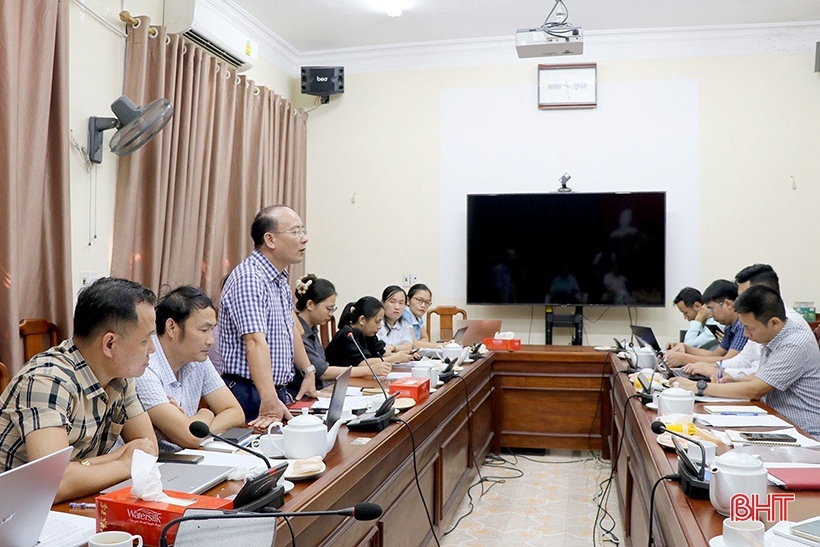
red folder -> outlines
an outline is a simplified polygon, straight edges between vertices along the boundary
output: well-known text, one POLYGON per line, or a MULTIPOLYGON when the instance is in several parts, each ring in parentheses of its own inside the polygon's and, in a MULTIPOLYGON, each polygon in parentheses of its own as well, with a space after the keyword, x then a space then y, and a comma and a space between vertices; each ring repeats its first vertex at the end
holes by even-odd
POLYGON ((785 483, 785 489, 790 490, 820 490, 820 468, 770 468, 768 473, 785 483))

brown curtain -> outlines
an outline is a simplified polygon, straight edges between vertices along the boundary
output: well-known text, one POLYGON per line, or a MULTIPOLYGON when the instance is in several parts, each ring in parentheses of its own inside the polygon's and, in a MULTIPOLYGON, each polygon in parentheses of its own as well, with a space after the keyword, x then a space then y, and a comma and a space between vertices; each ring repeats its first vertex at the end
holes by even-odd
MULTIPOLYGON (((136 280, 154 289, 187 283, 198 285, 214 298, 219 295, 221 279, 252 250, 249 228, 254 215, 264 205, 285 203, 305 218, 306 113, 278 95, 236 73, 235 69, 208 53, 159 27, 155 37, 149 36, 149 19, 141 16, 139 28, 129 28, 126 51, 124 93, 141 105, 160 97, 168 98, 175 108, 174 118, 156 139, 131 156, 119 159, 112 274, 136 280)), ((303 265, 290 268, 292 276, 303 273, 303 265)))
POLYGON ((22 318, 43 317, 57 324, 61 338, 68 335, 71 321, 70 212, 69 208, 68 39, 68 0, 3 0, 0 4, 0 359, 15 373, 23 364, 23 352, 18 326, 22 318))

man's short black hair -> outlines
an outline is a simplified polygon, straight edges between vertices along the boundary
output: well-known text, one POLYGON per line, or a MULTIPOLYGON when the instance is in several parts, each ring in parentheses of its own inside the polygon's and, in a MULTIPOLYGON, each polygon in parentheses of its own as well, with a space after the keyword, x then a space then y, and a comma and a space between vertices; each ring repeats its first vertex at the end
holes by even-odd
POLYGON ((731 281, 723 279, 719 279, 711 283, 704 291, 702 297, 703 303, 716 302, 723 302, 725 299, 734 300, 738 297, 738 291, 737 284, 731 281))
POLYGON ((124 334, 138 323, 139 319, 136 309, 136 305, 144 303, 153 306, 156 302, 155 294, 149 289, 135 282, 120 278, 104 277, 98 279, 80 291, 74 313, 74 338, 89 339, 101 333, 110 331, 120 334, 124 334))
POLYGON ((765 285, 759 285, 752 285, 737 298, 734 303, 734 308, 737 313, 752 313, 755 319, 761 323, 766 325, 774 316, 785 322, 786 318, 785 306, 779 293, 770 287, 765 285))
POLYGON ((257 212, 251 226, 251 230, 250 234, 256 248, 260 248, 264 243, 264 235, 269 232, 275 232, 278 228, 278 216, 272 213, 277 209, 287 207, 284 205, 271 205, 263 208, 257 212))
POLYGON ((735 277, 737 284, 748 282, 752 285, 762 284, 768 286, 776 291, 780 293, 779 277, 771 266, 767 264, 755 264, 742 269, 735 277))
POLYGON ((172 319, 184 330, 184 324, 194 311, 209 308, 216 310, 213 301, 200 288, 190 285, 183 285, 172 290, 162 297, 156 305, 156 330, 158 335, 165 335, 167 319, 172 319))
POLYGON ((743 268, 735 275, 735 282, 739 284, 749 281, 752 277, 761 273, 774 271, 770 265, 758 263, 743 268))
POLYGON ((685 287, 677 294, 672 303, 676 305, 680 302, 683 302, 686 307, 691 308, 693 307, 695 303, 703 303, 702 294, 698 289, 691 287, 685 287))

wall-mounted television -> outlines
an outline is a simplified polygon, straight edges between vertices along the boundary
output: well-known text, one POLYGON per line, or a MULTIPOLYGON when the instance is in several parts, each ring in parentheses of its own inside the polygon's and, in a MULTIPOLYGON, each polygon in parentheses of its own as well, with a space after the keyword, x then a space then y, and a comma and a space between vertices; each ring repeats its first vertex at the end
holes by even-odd
POLYGON ((666 192, 572 193, 538 194, 487 194, 467 196, 467 303, 472 304, 499 304, 660 307, 665 305, 666 192))

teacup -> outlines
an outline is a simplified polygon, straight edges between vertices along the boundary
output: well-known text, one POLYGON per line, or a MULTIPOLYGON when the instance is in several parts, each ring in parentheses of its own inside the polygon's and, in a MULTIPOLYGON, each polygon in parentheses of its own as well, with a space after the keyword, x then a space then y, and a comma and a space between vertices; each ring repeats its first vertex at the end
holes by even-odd
POLYGON ((765 525, 760 521, 756 520, 736 521, 726 518, 723 522, 723 538, 724 544, 728 547, 758 547, 764 545, 765 525))
POLYGON ((88 539, 88 547, 142 547, 143 543, 142 537, 138 535, 133 535, 124 531, 106 531, 95 534, 88 539))

